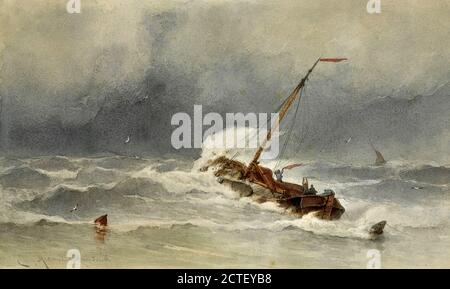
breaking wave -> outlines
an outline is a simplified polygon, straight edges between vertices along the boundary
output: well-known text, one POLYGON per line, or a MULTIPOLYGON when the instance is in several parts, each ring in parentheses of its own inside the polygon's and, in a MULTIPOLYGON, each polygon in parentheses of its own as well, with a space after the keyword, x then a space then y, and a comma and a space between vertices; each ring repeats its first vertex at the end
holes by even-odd
POLYGON ((442 185, 446 185, 450 184, 450 168, 442 166, 437 167, 428 165, 424 165, 417 168, 406 170, 400 172, 400 178, 408 180, 413 180, 418 182, 434 184, 442 185))
POLYGON ((26 166, 20 166, 20 167, 8 169, 0 175, 0 183, 3 188, 19 188, 25 189, 40 188, 44 188, 50 185, 51 181, 51 178, 45 174, 33 169, 26 166))
MULTIPOLYGON (((341 220, 330 222, 308 216, 298 219, 273 203, 257 203, 248 198, 239 198, 237 193, 227 187, 220 185, 212 174, 199 172, 198 168, 211 157, 223 154, 234 155, 232 151, 211 150, 205 149, 202 157, 194 162, 175 159, 145 159, 130 157, 113 157, 73 158, 59 157, 39 159, 3 160, 0 164, 4 165, 0 178, 2 204, 0 208, 0 223, 32 224, 41 220, 71 224, 92 224, 92 220, 102 214, 109 214, 111 228, 120 231, 133 231, 139 228, 175 228, 179 226, 193 226, 204 229, 234 232, 238 231, 261 230, 273 232, 283 232, 287 230, 297 230, 323 236, 363 239, 369 239, 368 228, 378 221, 385 220, 396 230, 387 230, 387 234, 395 235, 397 231, 424 228, 437 228, 448 225, 450 215, 448 211, 449 199, 449 168, 395 163, 383 167, 342 165, 322 162, 307 162, 302 166, 284 174, 288 181, 299 182, 303 176, 308 176, 318 190, 333 189, 347 211, 341 220), (77 204, 78 210, 70 211, 77 204)), ((272 166, 275 162, 267 161, 265 165, 272 166)), ((243 154, 242 159, 251 156, 243 154)))

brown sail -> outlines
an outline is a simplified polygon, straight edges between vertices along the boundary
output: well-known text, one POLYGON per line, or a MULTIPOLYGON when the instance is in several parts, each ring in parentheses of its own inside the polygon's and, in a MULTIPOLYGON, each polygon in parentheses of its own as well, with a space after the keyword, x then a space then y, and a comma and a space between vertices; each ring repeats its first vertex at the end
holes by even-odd
POLYGON ((375 150, 376 156, 375 165, 378 166, 384 165, 386 162, 386 161, 381 153, 377 150, 375 150))

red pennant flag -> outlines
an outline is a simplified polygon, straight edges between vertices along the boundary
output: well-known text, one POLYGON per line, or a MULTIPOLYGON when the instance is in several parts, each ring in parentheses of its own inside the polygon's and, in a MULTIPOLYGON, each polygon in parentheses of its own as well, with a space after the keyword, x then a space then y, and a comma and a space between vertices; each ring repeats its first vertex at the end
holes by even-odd
POLYGON ((339 62, 347 60, 347 58, 321 58, 320 61, 325 62, 339 62))
POLYGON ((294 169, 292 168, 298 167, 304 165, 301 163, 297 163, 299 164, 292 164, 284 167, 283 170, 294 169))

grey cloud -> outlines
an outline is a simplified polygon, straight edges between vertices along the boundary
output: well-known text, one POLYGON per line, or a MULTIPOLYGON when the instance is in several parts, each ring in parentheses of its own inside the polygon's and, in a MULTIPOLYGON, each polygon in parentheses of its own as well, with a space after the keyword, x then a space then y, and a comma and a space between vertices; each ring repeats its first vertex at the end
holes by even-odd
POLYGON ((50 153, 79 153, 109 151, 133 154, 170 152, 170 115, 179 111, 191 112, 194 104, 203 104, 208 112, 269 111, 276 107, 318 56, 348 57, 351 61, 340 65, 322 64, 314 73, 309 84, 297 126, 308 129, 306 143, 299 146, 305 155, 345 160, 354 155, 365 158, 366 144, 355 142, 352 155, 337 141, 347 133, 345 126, 358 134, 354 139, 367 139, 367 125, 393 158, 404 156, 399 149, 407 139, 410 143, 411 157, 431 144, 438 144, 441 149, 419 156, 428 159, 442 160, 441 155, 450 153, 442 145, 448 138, 448 128, 434 122, 442 112, 440 104, 448 95, 448 86, 440 87, 449 80, 448 20, 450 12, 447 1, 436 2, 384 1, 381 15, 369 15, 365 10, 365 4, 358 0, 340 1, 211 1, 84 1, 81 15, 67 15, 62 1, 3 1, 0 7, 1 23, 6 29, 0 32, 1 71, 0 94, 2 98, 1 143, 5 152, 50 153), (407 115, 418 114, 417 123, 408 117, 402 117, 388 104, 382 114, 385 122, 378 122, 379 115, 370 113, 379 98, 387 96, 393 98, 385 102, 409 111, 407 115), (389 119, 397 120, 392 133, 403 132, 397 137, 388 136, 389 119), (129 134, 133 135, 133 146, 123 147, 122 140, 129 134), (405 130, 413 124, 426 127, 426 132, 405 130), (420 105, 410 106, 408 100, 422 94, 420 105))

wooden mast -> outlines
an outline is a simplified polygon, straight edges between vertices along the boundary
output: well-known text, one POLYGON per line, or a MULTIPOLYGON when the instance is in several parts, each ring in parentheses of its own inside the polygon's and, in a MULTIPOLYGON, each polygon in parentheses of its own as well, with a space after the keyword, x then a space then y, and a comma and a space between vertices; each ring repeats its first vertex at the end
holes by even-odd
POLYGON ((274 126, 270 128, 264 141, 258 148, 252 160, 248 166, 246 170, 245 175, 247 175, 249 170, 253 165, 257 164, 260 157, 266 145, 270 140, 272 136, 272 130, 278 128, 280 123, 284 118, 289 108, 296 99, 298 97, 299 93, 304 86, 309 76, 313 70, 320 60, 320 57, 309 70, 305 77, 303 78, 290 95, 286 101, 281 108, 278 114, 278 119, 275 121, 274 126))

